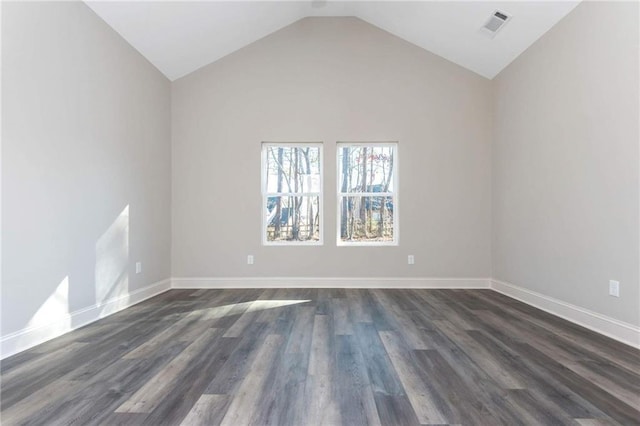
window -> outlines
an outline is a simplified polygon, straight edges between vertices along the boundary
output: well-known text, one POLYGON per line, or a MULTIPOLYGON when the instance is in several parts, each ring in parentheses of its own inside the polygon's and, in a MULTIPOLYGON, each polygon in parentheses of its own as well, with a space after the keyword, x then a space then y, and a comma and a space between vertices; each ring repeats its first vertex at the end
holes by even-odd
POLYGON ((318 143, 262 143, 262 190, 263 244, 270 245, 322 244, 322 145, 318 143))
POLYGON ((337 165, 338 181, 338 229, 337 237, 338 245, 397 245, 398 241, 397 143, 339 143, 337 149, 338 160, 337 165))

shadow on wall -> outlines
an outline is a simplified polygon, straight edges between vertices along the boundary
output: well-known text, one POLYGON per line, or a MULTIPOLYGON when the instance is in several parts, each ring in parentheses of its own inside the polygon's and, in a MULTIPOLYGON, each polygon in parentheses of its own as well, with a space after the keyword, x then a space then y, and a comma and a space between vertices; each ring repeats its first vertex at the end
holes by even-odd
POLYGON ((105 232, 98 238, 95 247, 95 257, 94 280, 95 300, 94 304, 72 312, 70 310, 70 295, 71 288, 69 275, 65 276, 46 300, 40 306, 28 322, 25 328, 18 332, 23 336, 11 346, 21 350, 65 333, 94 319, 102 317, 128 306, 129 300, 129 234, 130 230, 129 211, 128 204, 115 219, 105 232))

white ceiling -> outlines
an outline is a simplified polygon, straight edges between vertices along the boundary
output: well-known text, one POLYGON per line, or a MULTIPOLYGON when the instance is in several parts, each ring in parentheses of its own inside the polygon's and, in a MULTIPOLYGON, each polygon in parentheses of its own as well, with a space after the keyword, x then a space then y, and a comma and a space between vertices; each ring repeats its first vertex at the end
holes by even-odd
POLYGON ((310 16, 354 16, 490 79, 494 77, 521 53, 575 7, 580 1, 336 1, 314 0, 309 1, 150 1, 86 2, 93 10, 172 81, 179 78, 302 18, 310 16), (512 14, 512 18, 494 38, 489 38, 480 29, 496 9, 512 14))

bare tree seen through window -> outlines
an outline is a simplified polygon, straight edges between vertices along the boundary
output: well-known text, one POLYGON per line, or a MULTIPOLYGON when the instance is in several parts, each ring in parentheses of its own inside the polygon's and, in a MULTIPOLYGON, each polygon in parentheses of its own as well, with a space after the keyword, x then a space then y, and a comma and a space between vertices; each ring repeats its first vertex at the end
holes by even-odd
POLYGON ((269 144, 263 146, 263 160, 265 164, 265 180, 263 189, 264 199, 263 205, 266 223, 266 242, 318 242, 320 238, 320 219, 321 181, 320 146, 313 144, 279 145, 269 144))
POLYGON ((396 192, 394 175, 395 145, 391 144, 352 145, 339 143, 338 152, 339 181, 340 231, 339 237, 342 242, 372 242, 391 243, 395 241, 394 210, 396 206, 396 192))

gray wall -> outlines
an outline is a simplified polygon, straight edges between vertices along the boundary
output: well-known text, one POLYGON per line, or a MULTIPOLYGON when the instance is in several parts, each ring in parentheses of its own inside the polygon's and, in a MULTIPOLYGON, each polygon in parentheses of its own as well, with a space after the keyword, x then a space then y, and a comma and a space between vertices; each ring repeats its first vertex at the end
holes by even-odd
POLYGON ((634 324, 640 324, 639 229, 639 62, 638 3, 584 2, 517 59, 495 79, 495 136, 493 150, 493 277, 634 324), (620 299, 608 296, 609 279, 621 281, 620 299))
POLYGON ((172 135, 173 190, 172 272, 175 277, 305 276, 310 277, 490 277, 490 204, 491 82, 355 18, 307 18, 172 83, 172 135), (260 141, 323 141, 325 164, 324 246, 318 247, 261 247, 260 141), (400 246, 396 247, 336 247, 336 141, 399 141, 400 246), (407 266, 407 254, 415 255, 416 265, 407 266), (255 255, 255 265, 246 265, 247 254, 255 255))
POLYGON ((170 82, 81 2, 51 3, 4 2, 2 13, 2 335, 13 332, 39 321, 50 321, 66 311, 74 311, 170 277, 170 82), (143 261, 143 273, 136 275, 133 269, 136 260, 143 261))

